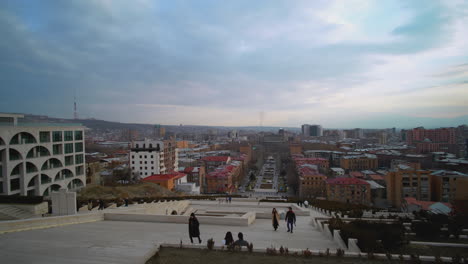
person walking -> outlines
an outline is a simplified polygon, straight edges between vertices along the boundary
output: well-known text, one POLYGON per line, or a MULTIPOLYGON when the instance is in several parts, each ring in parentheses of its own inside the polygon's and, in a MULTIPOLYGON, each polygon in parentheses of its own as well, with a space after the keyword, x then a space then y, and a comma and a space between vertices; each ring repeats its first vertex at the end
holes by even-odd
POLYGON ((276 209, 277 208, 273 208, 272 213, 272 224, 275 231, 277 231, 277 229, 279 225, 279 221, 280 217, 276 209))
POLYGON ((295 214, 292 209, 292 207, 289 207, 289 209, 287 213, 286 212, 285 220, 287 224, 287 228, 288 228, 287 232, 289 232, 293 233, 293 225, 296 225, 296 218, 295 214))
POLYGON ((306 199, 304 202, 305 208, 308 208, 309 203, 306 199))
POLYGON ((193 243, 193 237, 198 238, 200 244, 202 241, 200 237, 199 224, 199 223, 194 213, 191 213, 189 220, 189 235, 192 245, 193 243))
POLYGON ((104 210, 104 202, 101 198, 98 203, 99 205, 98 211, 99 210, 104 210))

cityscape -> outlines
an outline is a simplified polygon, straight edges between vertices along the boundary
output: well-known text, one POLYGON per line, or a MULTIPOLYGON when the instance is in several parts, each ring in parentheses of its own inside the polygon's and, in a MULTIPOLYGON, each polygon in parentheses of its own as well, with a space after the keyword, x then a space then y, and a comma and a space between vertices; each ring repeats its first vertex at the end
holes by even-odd
POLYGON ((463 1, 324 1, 252 3, 241 1, 110 1, 29 2, 20 0, 0 2, 0 31, 7 41, 0 45, 0 83, 3 95, 0 104, 0 250, 2 263, 231 263, 235 261, 258 263, 468 263, 468 130, 467 3, 463 1))

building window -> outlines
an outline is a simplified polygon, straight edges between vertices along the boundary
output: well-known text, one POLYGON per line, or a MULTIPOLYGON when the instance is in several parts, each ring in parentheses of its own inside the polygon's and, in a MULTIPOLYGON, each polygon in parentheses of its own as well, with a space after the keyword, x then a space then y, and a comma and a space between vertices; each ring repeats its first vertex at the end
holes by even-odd
POLYGON ((151 161, 151 164, 154 164, 154 161, 151 161))
POLYGON ((62 131, 54 131, 52 132, 53 142, 61 142, 62 140, 62 131))
POLYGON ((74 164, 73 161, 73 155, 69 156, 65 156, 65 166, 69 166, 74 164))
POLYGON ((133 162, 132 160, 132 164, 135 164, 134 160, 133 162))
POLYGON ((143 162, 146 164, 147 164, 147 161, 143 162))
POLYGON ((139 155, 140 160, 142 157, 142 155, 139 155))
POLYGON ((132 157, 133 160, 135 158, 133 154, 132 157))
POLYGON ((75 131, 75 140, 83 140, 83 131, 75 131))
POLYGON ((64 140, 67 141, 73 141, 73 131, 65 131, 64 134, 64 140))
POLYGON ((140 170, 142 170, 142 167, 140 167, 140 170))
POLYGON ((136 167, 132 167, 132 170, 136 169, 134 168, 136 167))
POLYGON ((147 156, 147 155, 144 156, 146 160, 147 156))
POLYGON ((61 155, 63 153, 63 149, 62 144, 54 144, 53 147, 53 155, 61 155))
POLYGON ((65 154, 73 153, 73 143, 66 143, 64 149, 65 147, 65 154))
POLYGON ((153 158, 153 155, 151 155, 151 158, 153 158))
POLYGON ((84 160, 83 154, 78 154, 80 155, 76 155, 75 158, 75 163, 78 164, 82 164, 84 160))
POLYGON ((83 150, 83 143, 81 142, 77 143, 75 143, 75 152, 82 152, 83 150))
POLYGON ((39 137, 40 137, 40 141, 41 143, 45 143, 50 142, 50 132, 46 131, 41 131, 39 137))
POLYGON ((18 178, 19 179, 14 179, 10 180, 10 190, 12 191, 19 190, 20 188, 20 179, 18 178))
POLYGON ((75 168, 76 174, 77 176, 82 175, 84 174, 84 170, 83 166, 78 166, 75 168))

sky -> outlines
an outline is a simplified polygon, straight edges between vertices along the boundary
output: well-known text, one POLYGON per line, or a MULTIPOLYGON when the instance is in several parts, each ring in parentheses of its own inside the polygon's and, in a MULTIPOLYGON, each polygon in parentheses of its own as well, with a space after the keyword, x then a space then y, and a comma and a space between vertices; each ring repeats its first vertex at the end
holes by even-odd
POLYGON ((228 126, 273 126, 296 127, 306 123, 332 128, 361 127, 365 128, 454 126, 468 122, 468 0, 401 0, 335 0, 273 0, 269 1, 225 0, 160 1, 140 0, 77 0, 57 1, 1 0, 0 5, 0 111, 37 114, 68 118, 73 118, 73 101, 76 96, 79 118, 94 118, 120 122, 228 126))

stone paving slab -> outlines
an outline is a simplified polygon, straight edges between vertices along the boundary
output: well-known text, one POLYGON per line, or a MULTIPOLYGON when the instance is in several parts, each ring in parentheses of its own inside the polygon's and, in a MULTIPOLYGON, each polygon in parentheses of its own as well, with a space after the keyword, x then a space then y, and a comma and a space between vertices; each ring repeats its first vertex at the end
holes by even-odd
MULTIPOLYGON (((79 224, 46 229, 33 230, 21 232, 9 233, 0 235, 0 254, 2 263, 122 263, 144 263, 147 258, 155 252, 158 243, 182 243, 190 243, 188 236, 188 226, 184 224, 105 221, 79 224)), ((231 231, 236 238, 238 232, 243 232, 246 240, 253 243, 255 248, 264 248, 272 246, 278 247, 282 245, 289 248, 329 249, 336 249, 337 245, 332 241, 328 239, 320 232, 316 231, 310 223, 311 217, 298 217, 297 226, 293 234, 287 233, 284 221, 280 223, 279 231, 273 231, 270 219, 257 219, 254 224, 247 227, 233 227, 214 225, 201 225, 200 230, 204 245, 209 238, 214 238, 216 246, 220 244, 226 232, 231 231)))

